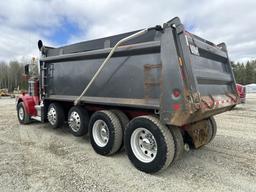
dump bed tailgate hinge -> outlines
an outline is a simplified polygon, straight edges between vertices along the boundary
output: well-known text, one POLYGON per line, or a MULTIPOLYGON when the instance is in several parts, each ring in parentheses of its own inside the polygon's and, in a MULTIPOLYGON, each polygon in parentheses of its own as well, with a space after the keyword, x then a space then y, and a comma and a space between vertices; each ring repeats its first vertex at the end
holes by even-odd
POLYGON ((191 93, 190 96, 190 102, 189 100, 190 106, 190 113, 194 113, 195 111, 199 110, 201 105, 200 104, 201 100, 200 93, 198 92, 194 92, 196 93, 191 93))

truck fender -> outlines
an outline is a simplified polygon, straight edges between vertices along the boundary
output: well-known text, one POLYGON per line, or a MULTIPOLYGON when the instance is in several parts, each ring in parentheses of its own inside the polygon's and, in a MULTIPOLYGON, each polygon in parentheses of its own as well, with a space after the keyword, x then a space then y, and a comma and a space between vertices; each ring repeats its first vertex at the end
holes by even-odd
POLYGON ((32 96, 26 95, 21 95, 23 96, 19 96, 18 99, 17 105, 21 102, 23 102, 25 107, 26 112, 30 115, 28 116, 34 116, 36 115, 36 111, 35 106, 36 105, 34 100, 32 96))

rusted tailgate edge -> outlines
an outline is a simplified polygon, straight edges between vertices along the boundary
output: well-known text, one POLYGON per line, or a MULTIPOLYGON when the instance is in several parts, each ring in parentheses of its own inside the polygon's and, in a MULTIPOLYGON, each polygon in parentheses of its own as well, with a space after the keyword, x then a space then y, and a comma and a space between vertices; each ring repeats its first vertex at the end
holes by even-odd
MULTIPOLYGON (((175 112, 172 113, 169 124, 171 125, 182 126, 202 120, 214 115, 216 115, 223 112, 231 110, 233 107, 239 103, 239 97, 238 97, 233 94, 228 94, 226 95, 206 96, 201 97, 200 107, 197 111, 191 112, 191 110, 179 110, 175 112)), ((188 103, 187 108, 188 108, 192 107, 188 103)))

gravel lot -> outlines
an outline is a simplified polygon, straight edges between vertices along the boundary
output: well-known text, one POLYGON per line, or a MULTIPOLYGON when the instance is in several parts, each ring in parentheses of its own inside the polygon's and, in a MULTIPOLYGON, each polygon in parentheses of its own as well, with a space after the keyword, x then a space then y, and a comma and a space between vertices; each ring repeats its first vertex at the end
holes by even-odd
POLYGON ((208 145, 198 150, 191 150, 184 155, 183 158, 174 164, 165 171, 159 174, 151 175, 143 173, 135 169, 129 161, 124 152, 115 155, 110 157, 104 157, 96 154, 92 148, 87 137, 78 138, 71 135, 65 128, 56 130, 51 129, 48 124, 33 123, 25 126, 19 124, 16 115, 14 99, 0 99, 0 191, 3 192, 15 191, 19 192, 26 191, 62 191, 147 191, 256 191, 256 95, 248 95, 247 103, 243 105, 238 106, 235 110, 216 116, 218 131, 214 141, 208 145))

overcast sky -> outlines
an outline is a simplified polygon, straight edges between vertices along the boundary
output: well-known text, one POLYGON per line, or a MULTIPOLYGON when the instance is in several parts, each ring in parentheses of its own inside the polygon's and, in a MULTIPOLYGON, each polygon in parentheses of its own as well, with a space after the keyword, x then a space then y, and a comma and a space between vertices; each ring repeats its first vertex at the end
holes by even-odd
POLYGON ((37 40, 42 39, 48 46, 58 46, 85 40, 107 36, 164 23, 174 17, 179 15, 187 30, 215 43, 226 42, 228 47, 230 58, 235 61, 243 61, 256 58, 256 0, 196 0, 145 0, 12 0, 4 1, 0 1, 0 60, 6 61, 15 59, 28 58, 32 56, 38 56, 37 45, 37 40))

